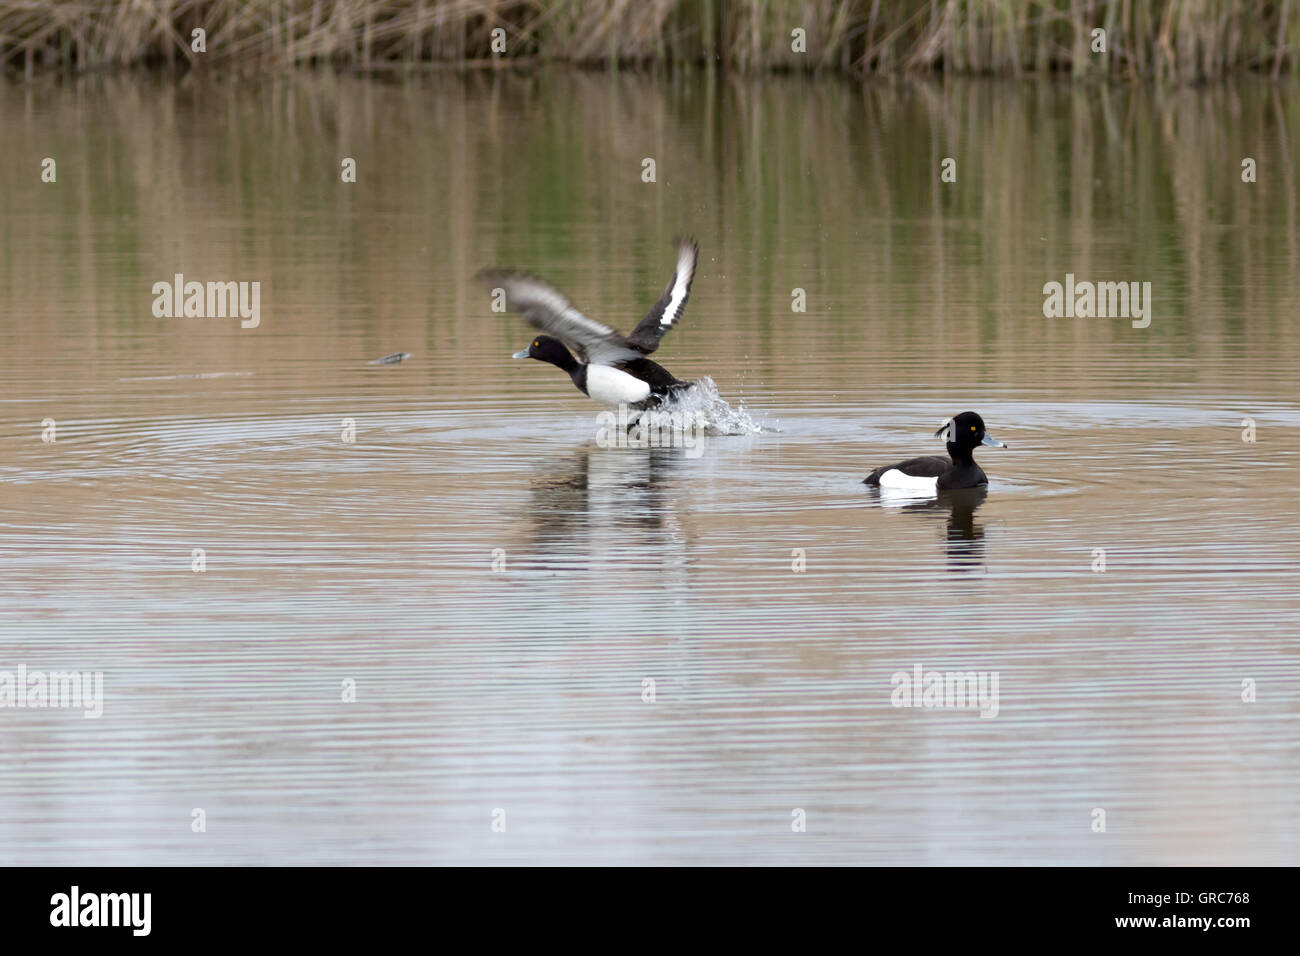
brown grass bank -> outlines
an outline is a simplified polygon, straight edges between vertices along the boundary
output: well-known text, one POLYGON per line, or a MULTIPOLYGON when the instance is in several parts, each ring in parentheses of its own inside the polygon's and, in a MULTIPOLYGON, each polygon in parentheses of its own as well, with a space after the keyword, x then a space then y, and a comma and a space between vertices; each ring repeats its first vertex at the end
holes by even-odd
POLYGON ((1054 72, 1085 76, 1195 82, 1251 70, 1276 75, 1293 69, 1300 49, 1300 16, 1289 0, 981 0, 407 0, 0 0, 0 68, 30 76, 41 70, 83 71, 138 66, 172 66, 244 72, 314 65, 369 71, 437 66, 462 67, 555 61, 596 68, 715 66, 736 71, 781 70, 831 71, 856 75, 930 72, 1012 75, 1054 72), (1095 52, 1097 29, 1105 30, 1105 52, 1095 52), (205 52, 193 49, 196 30, 204 31, 205 52))

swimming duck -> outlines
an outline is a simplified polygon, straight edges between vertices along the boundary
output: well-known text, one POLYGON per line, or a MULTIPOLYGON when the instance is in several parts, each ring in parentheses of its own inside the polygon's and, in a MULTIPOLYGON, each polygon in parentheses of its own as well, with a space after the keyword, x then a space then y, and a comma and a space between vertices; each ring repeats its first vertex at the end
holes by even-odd
POLYGON ((686 305, 694 275, 698 253, 698 245, 691 238, 678 239, 676 268, 661 297, 628 336, 584 315, 559 292, 541 280, 525 274, 494 269, 485 270, 478 276, 492 287, 504 289, 506 305, 521 314, 528 324, 546 333, 535 337, 528 348, 514 354, 514 358, 530 358, 553 364, 567 373, 577 388, 599 403, 614 406, 623 404, 636 409, 652 408, 676 391, 690 387, 693 383, 677 379, 665 368, 645 357, 656 350, 662 337, 680 320, 686 305))
POLYGON ((987 477, 973 459, 973 450, 980 445, 1002 448, 1009 447, 987 433, 983 419, 975 412, 968 411, 955 416, 938 429, 935 434, 945 436, 949 458, 938 456, 919 457, 876 469, 863 480, 865 484, 932 494, 945 490, 971 488, 987 484, 987 477))

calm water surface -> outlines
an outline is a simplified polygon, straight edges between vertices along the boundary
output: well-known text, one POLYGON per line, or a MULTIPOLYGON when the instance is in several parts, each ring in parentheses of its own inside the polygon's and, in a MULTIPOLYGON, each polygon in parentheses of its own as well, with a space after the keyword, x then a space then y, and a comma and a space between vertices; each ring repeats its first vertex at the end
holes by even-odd
POLYGON ((1259 84, 1178 93, 982 83, 916 87, 559 75, 375 82, 309 75, 256 87, 113 79, 0 87, 0 669, 103 671, 105 712, 0 708, 0 861, 30 864, 447 863, 1300 863, 1300 528, 1297 524, 1300 308, 1296 157, 1300 108, 1288 89, 1259 84), (703 249, 687 318, 656 356, 679 377, 704 377, 763 430, 709 439, 702 452, 598 448, 594 407, 553 368, 509 359, 529 337, 471 278, 483 265, 521 266, 553 280, 590 314, 629 328, 659 293, 672 268, 671 237, 691 231, 703 249), (975 408, 1009 450, 983 449, 988 496, 941 502, 883 500, 859 482, 873 466, 941 449, 931 435, 945 415, 975 408), (173 277, 262 282, 261 323, 153 317, 151 286, 173 277), (998 672, 999 714, 891 706, 891 674, 924 669, 998 672), (1151 281, 1153 320, 1043 318, 1044 282, 1151 281), (399 349, 413 356, 400 366, 366 364, 399 349), (957 158, 957 183, 938 181, 943 158, 957 158), (57 160, 57 183, 40 182, 41 158, 57 160), (357 183, 339 182, 343 157, 357 160, 357 183), (1244 156, 1257 160, 1259 182, 1240 182, 1244 156), (794 808, 807 812, 807 833, 790 832, 794 808))

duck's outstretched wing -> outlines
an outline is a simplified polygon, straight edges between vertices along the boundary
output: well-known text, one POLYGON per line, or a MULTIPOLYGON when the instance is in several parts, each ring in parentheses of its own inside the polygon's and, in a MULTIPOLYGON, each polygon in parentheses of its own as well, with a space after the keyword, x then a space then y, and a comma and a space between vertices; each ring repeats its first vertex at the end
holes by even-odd
POLYGON ((688 237, 677 240, 677 261, 674 273, 660 298, 627 338, 628 344, 644 354, 650 354, 656 350, 660 340, 682 316, 688 299, 698 257, 698 244, 688 237))
POLYGON ((528 324, 561 340, 588 363, 613 364, 639 358, 641 353, 629 347, 627 340, 615 330, 586 316, 570 303, 564 295, 545 282, 527 274, 493 269, 479 272, 479 278, 493 288, 503 288, 507 307, 520 313, 528 324))

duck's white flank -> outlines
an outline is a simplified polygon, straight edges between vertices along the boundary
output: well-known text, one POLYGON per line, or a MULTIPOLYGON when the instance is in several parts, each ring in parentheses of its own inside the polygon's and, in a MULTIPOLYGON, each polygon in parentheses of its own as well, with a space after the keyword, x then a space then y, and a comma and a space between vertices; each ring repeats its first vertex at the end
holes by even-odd
POLYGON ((908 475, 896 468, 891 468, 883 473, 880 477, 879 484, 881 488, 886 488, 918 495, 937 495, 937 476, 916 476, 908 475))
POLYGON ((624 403, 631 405, 644 401, 650 394, 650 386, 644 381, 616 368, 600 365, 589 365, 587 369, 587 391, 590 398, 603 404, 614 406, 624 403))

